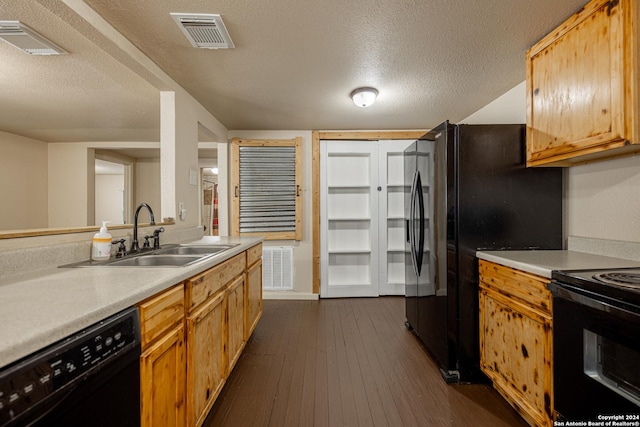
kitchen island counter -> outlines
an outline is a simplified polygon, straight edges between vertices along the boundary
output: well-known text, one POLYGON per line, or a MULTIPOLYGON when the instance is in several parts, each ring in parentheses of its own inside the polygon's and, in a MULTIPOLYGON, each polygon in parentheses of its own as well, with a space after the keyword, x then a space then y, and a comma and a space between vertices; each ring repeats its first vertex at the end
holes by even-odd
POLYGON ((492 262, 547 278, 551 278, 551 272, 554 270, 571 270, 605 268, 615 268, 640 267, 640 261, 617 258, 569 250, 521 250, 519 251, 477 251, 476 256, 480 259, 492 262))
POLYGON ((260 237, 204 237, 193 244, 237 244, 218 255, 184 267, 109 267, 55 268, 17 275, 7 276, 0 279, 0 299, 2 306, 0 314, 0 367, 3 367, 114 314, 218 264, 227 260, 264 240, 260 237))

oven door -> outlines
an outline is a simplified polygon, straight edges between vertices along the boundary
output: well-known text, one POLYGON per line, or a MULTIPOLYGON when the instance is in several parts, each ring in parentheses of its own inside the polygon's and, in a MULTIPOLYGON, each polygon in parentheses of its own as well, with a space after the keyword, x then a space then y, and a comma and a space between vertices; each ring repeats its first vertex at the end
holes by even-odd
MULTIPOLYGON (((630 307, 616 306, 597 297, 587 296, 585 292, 568 285, 552 282, 549 287, 553 294, 554 378, 554 406, 561 420, 601 420, 603 415, 628 415, 637 417, 640 411, 640 315, 630 307)), ((640 419, 632 418, 634 422, 640 419)))

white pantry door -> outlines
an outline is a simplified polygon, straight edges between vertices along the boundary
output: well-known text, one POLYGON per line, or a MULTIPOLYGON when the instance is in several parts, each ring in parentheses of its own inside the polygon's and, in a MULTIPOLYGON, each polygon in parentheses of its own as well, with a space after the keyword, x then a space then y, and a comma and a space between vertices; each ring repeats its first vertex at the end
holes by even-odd
POLYGON ((320 179, 321 257, 321 297, 349 297, 378 296, 378 208, 378 144, 367 141, 321 141, 320 179))
POLYGON ((405 193, 409 195, 410 187, 405 188, 404 179, 404 151, 414 140, 385 140, 379 142, 378 148, 379 168, 378 177, 379 201, 378 205, 379 267, 379 295, 405 295, 405 220, 404 203, 405 193))

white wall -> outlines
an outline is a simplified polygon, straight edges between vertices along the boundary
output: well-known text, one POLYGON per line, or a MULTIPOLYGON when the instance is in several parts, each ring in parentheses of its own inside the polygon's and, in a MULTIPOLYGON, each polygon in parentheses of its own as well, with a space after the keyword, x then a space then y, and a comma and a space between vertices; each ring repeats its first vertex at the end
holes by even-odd
POLYGON ((460 122, 464 124, 515 124, 526 123, 526 82, 522 82, 498 98, 460 122))
POLYGON ((191 97, 176 91, 176 136, 177 140, 176 163, 176 203, 184 203, 187 215, 182 219, 176 216, 177 223, 187 226, 200 226, 200 210, 199 183, 200 178, 198 160, 198 118, 191 97), (195 180, 191 179, 193 174, 195 174, 195 180))
POLYGON ((47 177, 48 171, 47 156, 47 144, 44 142, 0 131, 0 230, 7 230, 41 228, 48 227, 47 215, 48 195, 48 186, 47 177))
POLYGON ((640 156, 636 156, 598 162, 569 168, 566 176, 567 198, 565 205, 567 222, 567 235, 633 242, 640 242, 640 156))
MULTIPOLYGON (((633 242, 640 242, 640 156, 636 155, 631 157, 601 161, 585 165, 569 167, 565 171, 565 235, 633 242)), ((526 102, 525 81, 482 109, 460 122, 463 123, 526 123, 526 102)))
POLYGON ((160 158, 155 159, 140 159, 136 161, 135 168, 135 189, 134 208, 143 202, 152 207, 158 223, 161 219, 161 204, 160 200, 161 196, 160 181, 160 158))
POLYGON ((73 143, 55 143, 48 145, 48 162, 49 202, 48 206, 49 222, 49 227, 77 227, 94 225, 94 210, 93 197, 95 189, 94 178, 94 151, 81 144, 73 143))
POLYGON ((191 227, 200 225, 200 204, 201 198, 199 193, 198 136, 198 126, 202 125, 209 130, 215 139, 220 139, 212 142, 227 142, 227 130, 190 95, 185 91, 161 91, 161 195, 162 217, 174 217, 178 227, 191 227), (180 202, 186 210, 186 217, 181 220, 179 209, 180 202))
MULTIPOLYGON (((313 252, 313 238, 312 233, 313 229, 312 200, 312 131, 229 131, 229 139, 235 137, 247 139, 290 139, 301 136, 303 140, 302 157, 302 198, 302 209, 303 237, 301 241, 265 241, 264 246, 294 246, 294 292, 307 295, 312 294, 313 272, 312 268, 313 252)), ((219 155, 219 177, 222 181, 220 174, 222 173, 221 160, 219 155)), ((227 199, 227 205, 231 206, 231 202, 227 199)), ((222 152, 219 147, 218 153, 222 152)))

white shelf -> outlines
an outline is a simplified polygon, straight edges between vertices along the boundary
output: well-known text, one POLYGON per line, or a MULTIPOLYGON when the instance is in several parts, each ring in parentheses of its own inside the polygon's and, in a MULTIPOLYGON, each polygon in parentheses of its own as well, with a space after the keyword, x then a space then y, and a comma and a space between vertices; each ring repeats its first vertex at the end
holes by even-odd
POLYGON ((367 189, 371 188, 371 185, 367 185, 363 184, 359 185, 339 184, 333 184, 328 186, 329 191, 330 190, 335 189, 339 190, 350 189, 367 189))
POLYGON ((340 249, 329 249, 328 252, 330 254, 369 254, 372 252, 371 249, 363 248, 362 249, 356 248, 344 248, 340 249))
POLYGON ((406 251, 405 248, 387 248, 386 252, 399 253, 408 253, 411 251, 406 251))
POLYGON ((361 253, 341 253, 329 253, 327 266, 328 268, 328 279, 332 286, 336 283, 347 284, 360 284, 371 283, 371 252, 361 253))
POLYGON ((370 174, 371 170, 371 163, 374 158, 365 146, 365 151, 357 150, 351 150, 340 153, 336 151, 343 148, 336 148, 336 150, 328 154, 326 159, 327 187, 340 186, 347 182, 351 186, 370 186, 372 182, 370 174))
POLYGON ((371 218, 371 213, 370 209, 371 203, 371 197, 370 190, 368 187, 366 191, 352 192, 341 191, 329 191, 327 198, 327 214, 328 218, 339 218, 358 219, 371 218))
POLYGON ((332 217, 328 218, 328 221, 371 221, 371 217, 359 217, 361 218, 355 217, 332 217))
POLYGON ((339 287, 343 286, 346 287, 361 286, 365 287, 371 286, 371 282, 369 281, 363 282, 359 281, 347 282, 338 282, 332 281, 331 284, 332 287, 339 287))

